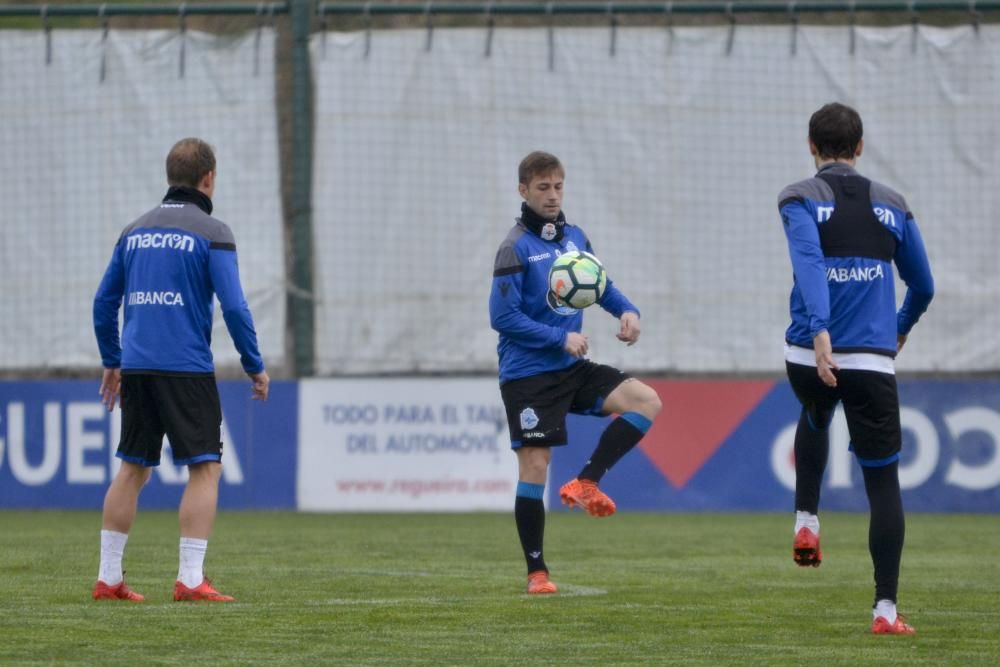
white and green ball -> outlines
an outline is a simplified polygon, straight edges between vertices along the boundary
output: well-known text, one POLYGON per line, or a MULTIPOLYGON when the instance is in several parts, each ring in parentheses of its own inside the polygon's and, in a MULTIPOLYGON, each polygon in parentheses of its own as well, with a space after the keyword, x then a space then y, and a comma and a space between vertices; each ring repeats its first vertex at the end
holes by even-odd
POLYGON ((552 264, 549 274, 549 287, 559 302, 576 309, 583 309, 597 302, 603 294, 607 283, 606 273, 603 266, 597 258, 589 253, 581 251, 572 251, 560 255, 552 264))

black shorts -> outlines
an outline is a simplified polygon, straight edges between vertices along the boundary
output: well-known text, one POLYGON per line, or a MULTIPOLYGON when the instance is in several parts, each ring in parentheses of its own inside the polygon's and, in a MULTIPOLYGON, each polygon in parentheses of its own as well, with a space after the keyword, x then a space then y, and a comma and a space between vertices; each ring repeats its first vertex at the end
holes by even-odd
POLYGON ((213 375, 183 376, 125 373, 122 377, 121 397, 122 419, 121 437, 116 456, 125 461, 149 467, 159 465, 164 435, 168 436, 174 465, 188 465, 210 461, 221 461, 222 448, 221 437, 222 414, 217 385, 213 375))
POLYGON ((506 410, 512 448, 517 449, 523 446, 537 446, 548 447, 566 445, 568 440, 565 419, 568 413, 601 415, 604 401, 611 392, 630 376, 613 367, 582 360, 566 369, 508 381, 499 387, 506 410))
POLYGON ((838 401, 843 404, 851 440, 851 448, 861 465, 871 467, 889 464, 898 459, 902 441, 898 395, 895 375, 876 371, 842 369, 835 371, 838 387, 830 388, 821 381, 815 367, 785 362, 791 386, 814 427, 823 428, 829 425, 838 401))

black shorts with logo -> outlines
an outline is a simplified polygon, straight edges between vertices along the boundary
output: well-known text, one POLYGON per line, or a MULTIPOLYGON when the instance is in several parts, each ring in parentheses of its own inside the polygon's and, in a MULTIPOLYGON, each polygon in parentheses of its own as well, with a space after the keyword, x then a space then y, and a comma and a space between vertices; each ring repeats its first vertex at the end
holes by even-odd
POLYGON ((851 441, 851 447, 861 465, 872 467, 889 464, 898 459, 902 441, 898 393, 895 375, 876 371, 843 369, 836 371, 837 387, 830 388, 822 382, 815 367, 786 362, 786 370, 793 390, 805 410, 812 425, 818 429, 828 426, 838 402, 843 404, 851 441))
POLYGON ((210 461, 221 461, 222 448, 221 437, 222 414, 220 400, 214 375, 162 375, 143 373, 123 373, 121 390, 122 426, 120 443, 116 455, 124 461, 149 467, 159 465, 164 435, 168 436, 174 465, 188 465, 210 461))
POLYGON ((523 446, 537 446, 548 447, 566 445, 568 440, 565 420, 567 413, 601 415, 604 401, 611 392, 630 376, 611 366, 596 364, 587 360, 582 360, 563 370, 535 375, 506 382, 500 388, 506 411, 512 448, 517 449, 523 446))

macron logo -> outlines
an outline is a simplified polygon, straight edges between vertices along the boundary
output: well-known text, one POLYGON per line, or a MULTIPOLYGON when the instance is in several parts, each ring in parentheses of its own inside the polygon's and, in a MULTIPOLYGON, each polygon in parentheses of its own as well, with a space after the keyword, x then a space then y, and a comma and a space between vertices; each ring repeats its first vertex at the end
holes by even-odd
POLYGON ((874 207, 873 211, 880 222, 885 226, 894 228, 897 226, 894 213, 890 209, 879 207, 874 207))
POLYGON ((136 249, 155 248, 165 248, 183 250, 190 252, 194 252, 194 238, 186 234, 172 233, 141 233, 129 235, 127 239, 126 251, 131 251, 136 249))

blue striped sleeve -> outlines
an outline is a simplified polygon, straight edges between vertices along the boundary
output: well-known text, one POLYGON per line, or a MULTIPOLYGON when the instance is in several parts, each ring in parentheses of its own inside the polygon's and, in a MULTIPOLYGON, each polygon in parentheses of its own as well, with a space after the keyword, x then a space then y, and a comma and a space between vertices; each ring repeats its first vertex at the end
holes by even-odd
POLYGON ((924 245, 916 223, 911 216, 907 215, 902 242, 898 246, 894 259, 901 278, 907 286, 907 292, 902 306, 897 315, 897 332, 902 335, 907 335, 927 308, 934 295, 934 283, 924 245))
POLYGON ((565 343, 567 332, 560 328, 551 326, 535 321, 525 314, 521 308, 523 298, 522 294, 523 272, 501 273, 494 275, 489 301, 489 309, 491 325, 497 332, 509 338, 524 347, 532 349, 561 348, 565 343))
POLYGON ((641 316, 639 309, 608 279, 605 291, 598 304, 606 311, 619 319, 626 312, 632 311, 641 316))
POLYGON ((817 224, 801 199, 789 199, 782 203, 780 210, 796 284, 802 295, 809 318, 810 335, 814 337, 822 331, 828 329, 830 314, 830 301, 826 273, 826 264, 820 241, 817 224))
MULTIPOLYGON (((641 313, 637 307, 616 287, 611 279, 607 277, 607 284, 604 293, 598 303, 605 311, 613 315, 614 317, 619 318, 626 312, 630 311, 641 317, 641 313)), ((589 239, 586 239, 586 251, 596 256, 592 244, 589 239)))
POLYGON ((255 374, 264 370, 264 364, 260 353, 252 316, 244 295, 239 276, 236 247, 219 247, 214 243, 209 252, 209 271, 213 288, 220 302, 223 318, 235 346, 240 355, 243 369, 247 374, 255 374))
POLYGON ((104 368, 120 368, 122 350, 120 340, 118 314, 121 306, 124 290, 124 270, 121 258, 121 246, 120 242, 115 248, 108 266, 96 293, 93 304, 93 325, 102 361, 104 368))

